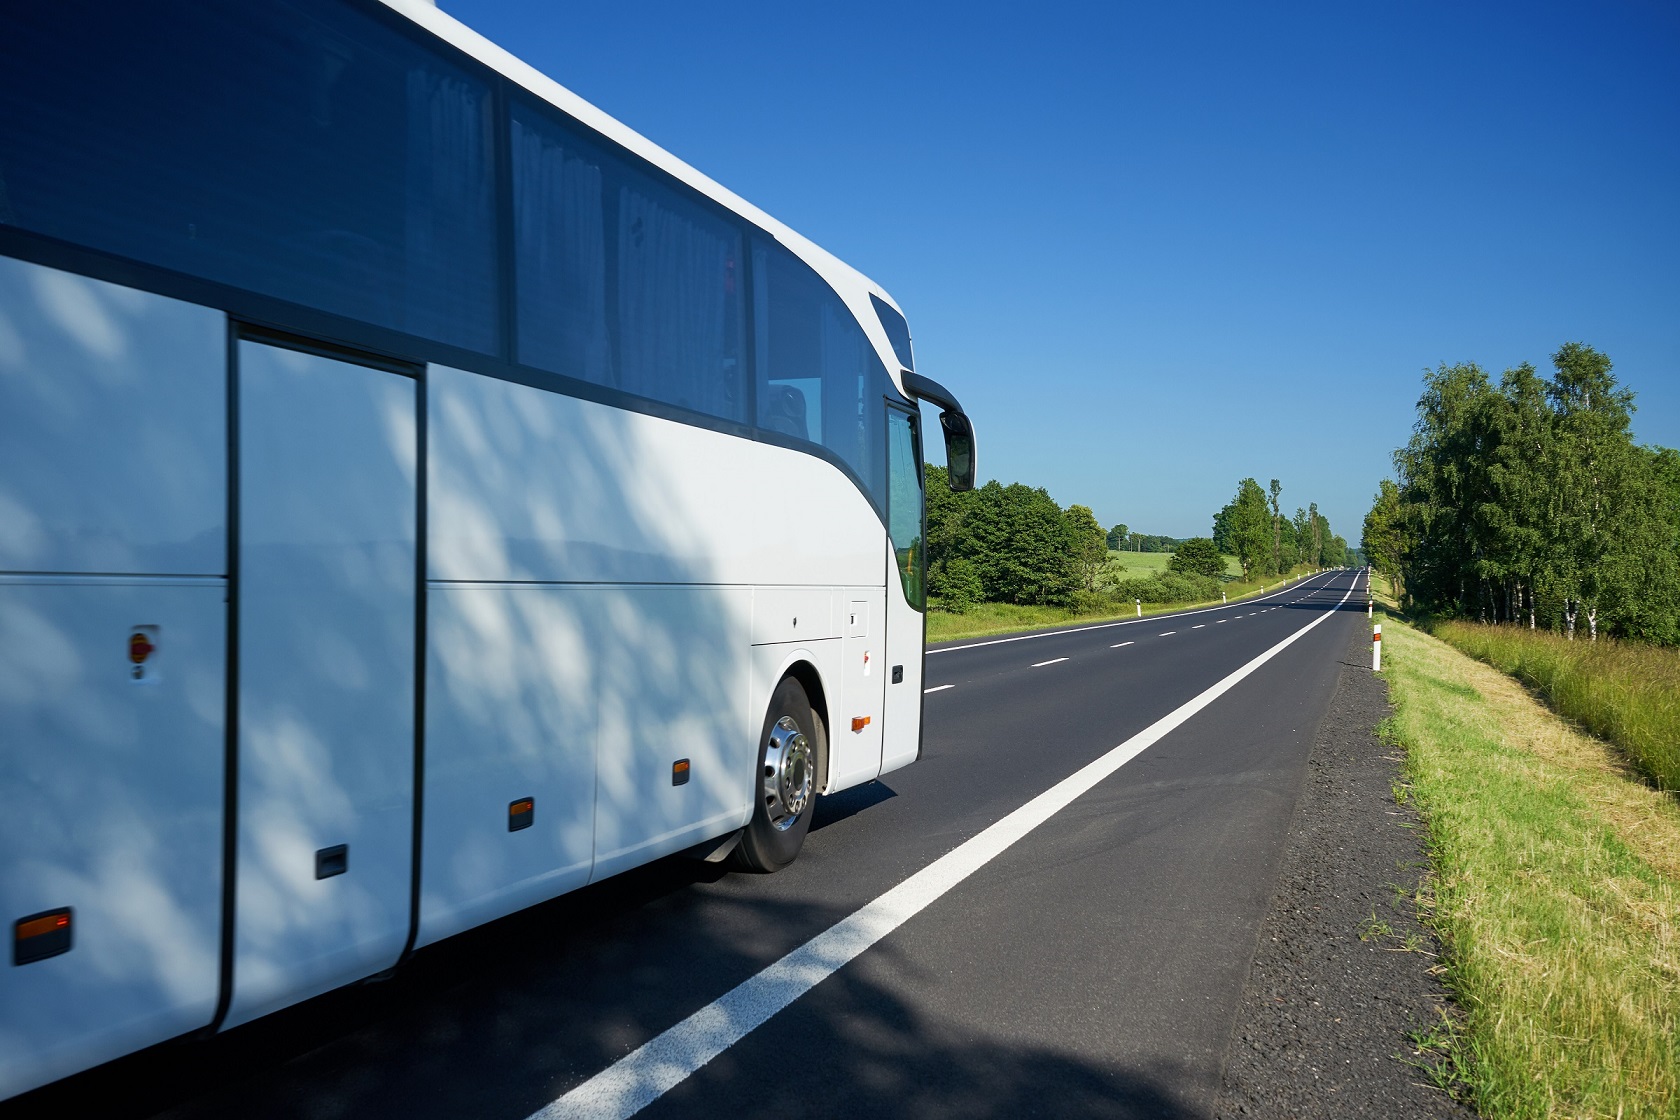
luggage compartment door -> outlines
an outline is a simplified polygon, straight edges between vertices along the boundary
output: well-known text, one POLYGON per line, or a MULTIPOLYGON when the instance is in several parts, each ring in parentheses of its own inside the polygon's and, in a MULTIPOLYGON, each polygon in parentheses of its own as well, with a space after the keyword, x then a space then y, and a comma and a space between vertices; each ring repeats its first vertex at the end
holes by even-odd
POLYGON ((225 1027, 393 966, 406 943, 410 919, 414 815, 417 570, 417 380, 401 373, 246 339, 238 343, 237 822, 233 994, 225 1027))

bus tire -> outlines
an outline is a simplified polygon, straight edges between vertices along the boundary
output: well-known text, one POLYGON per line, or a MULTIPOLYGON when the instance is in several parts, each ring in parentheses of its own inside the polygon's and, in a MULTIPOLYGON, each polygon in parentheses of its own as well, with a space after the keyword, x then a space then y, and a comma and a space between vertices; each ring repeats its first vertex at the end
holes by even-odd
POLYGON ((792 676, 783 678, 772 695, 760 738, 754 782, 755 802, 752 815, 732 856, 737 866, 760 873, 776 872, 791 863, 799 852, 810 825, 816 799, 819 728, 805 690, 792 676))

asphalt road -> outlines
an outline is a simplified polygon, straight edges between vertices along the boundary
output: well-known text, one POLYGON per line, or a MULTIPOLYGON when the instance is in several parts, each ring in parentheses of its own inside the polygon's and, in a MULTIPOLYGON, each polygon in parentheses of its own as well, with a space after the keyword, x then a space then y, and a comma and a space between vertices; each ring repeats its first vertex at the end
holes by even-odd
POLYGON ((929 651, 923 759, 883 781, 824 800, 799 862, 776 876, 748 876, 680 860, 663 861, 425 950, 389 980, 336 993, 211 1040, 168 1044, 18 1099, 6 1111, 64 1115, 484 1117, 525 1120, 1187 702, 1319 618, 1326 619, 1183 723, 927 904, 843 967, 654 1100, 643 1117, 1205 1116, 1212 1105, 1258 926, 1270 900, 1309 751, 1363 602, 1363 577, 1338 571, 1254 603, 1020 639, 957 643, 929 651))

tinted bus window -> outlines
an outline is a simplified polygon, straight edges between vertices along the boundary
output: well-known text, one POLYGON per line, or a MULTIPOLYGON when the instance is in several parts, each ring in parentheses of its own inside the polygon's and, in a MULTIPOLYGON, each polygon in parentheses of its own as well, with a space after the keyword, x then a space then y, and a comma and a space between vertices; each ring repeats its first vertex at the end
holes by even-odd
POLYGON ((871 302, 893 348, 902 368, 913 370, 911 342, 907 323, 900 313, 880 298, 871 294, 871 302))
POLYGON ((742 328, 744 296, 739 283, 742 239, 737 225, 579 136, 546 113, 516 106, 512 124, 519 360, 524 363, 721 418, 747 422, 742 328))
POLYGON ((489 86, 440 60, 383 22, 342 4, 307 0, 200 0, 120 5, 59 0, 11 8, 5 18, 5 65, 0 67, 0 222, 299 304, 483 352, 493 351, 497 330, 489 86))
POLYGON ((754 243, 755 322, 759 425, 765 429, 823 445, 852 467, 877 505, 884 505, 884 443, 882 401, 888 384, 885 369, 855 318, 829 286, 813 270, 781 247, 757 238, 754 243))
POLYGON ((925 610, 925 541, 923 535, 922 458, 920 448, 917 415, 890 407, 887 414, 889 462, 888 527, 907 603, 918 610, 925 610))

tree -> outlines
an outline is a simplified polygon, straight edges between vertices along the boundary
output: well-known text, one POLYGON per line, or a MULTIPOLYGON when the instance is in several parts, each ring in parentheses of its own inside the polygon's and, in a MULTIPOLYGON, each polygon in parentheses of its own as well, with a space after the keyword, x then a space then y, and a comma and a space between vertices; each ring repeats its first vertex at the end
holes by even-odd
POLYGON ((1398 585, 1402 564, 1402 549, 1404 541, 1400 492, 1395 482, 1384 478, 1363 523, 1362 545, 1371 568, 1397 582, 1396 591, 1403 591, 1398 585))
POLYGON ((1095 591, 1099 577, 1109 563, 1107 536, 1089 507, 1076 504, 1065 510, 1064 518, 1070 552, 1080 585, 1087 591, 1095 591))
POLYGON ((1064 602, 1075 586, 1074 564, 1063 512, 1045 490, 1014 483, 1006 487, 993 480, 972 493, 977 497, 969 517, 972 558, 978 570, 987 601, 1043 605, 1064 602))
POLYGON ((1209 578, 1218 579, 1225 574, 1225 560, 1211 538, 1202 537, 1184 540, 1169 562, 1169 570, 1201 575, 1209 578))
POLYGON ((1216 549, 1236 556, 1242 568, 1245 581, 1255 571, 1264 571, 1272 543, 1272 525, 1266 495, 1254 478, 1245 478, 1239 482, 1236 496, 1214 518, 1216 549))
POLYGON ((1280 573, 1284 570, 1282 551, 1282 520, 1279 501, 1281 490, 1281 481, 1275 478, 1270 481, 1269 495, 1272 531, 1272 561, 1271 572, 1280 573))
POLYGON ((1593 639, 1602 626, 1615 633, 1663 642, 1680 641, 1680 524, 1667 467, 1677 453, 1635 447, 1631 433, 1632 393, 1616 382, 1609 358, 1583 343, 1567 343, 1552 356, 1553 374, 1546 379, 1526 364, 1504 371, 1497 389, 1475 365, 1444 366, 1427 374, 1411 441, 1394 456, 1399 477, 1395 494, 1384 484, 1365 523, 1366 545, 1378 570, 1397 569, 1408 598, 1436 613, 1553 628, 1573 637, 1580 619, 1593 639))
POLYGON ((1126 547, 1130 534, 1129 527, 1123 523, 1112 526, 1107 535, 1107 546, 1113 550, 1122 550, 1126 547))
POLYGON ((1310 562, 1316 568, 1325 567, 1325 530, 1327 526, 1318 509, 1316 502, 1310 502, 1308 508, 1310 543, 1310 562))

